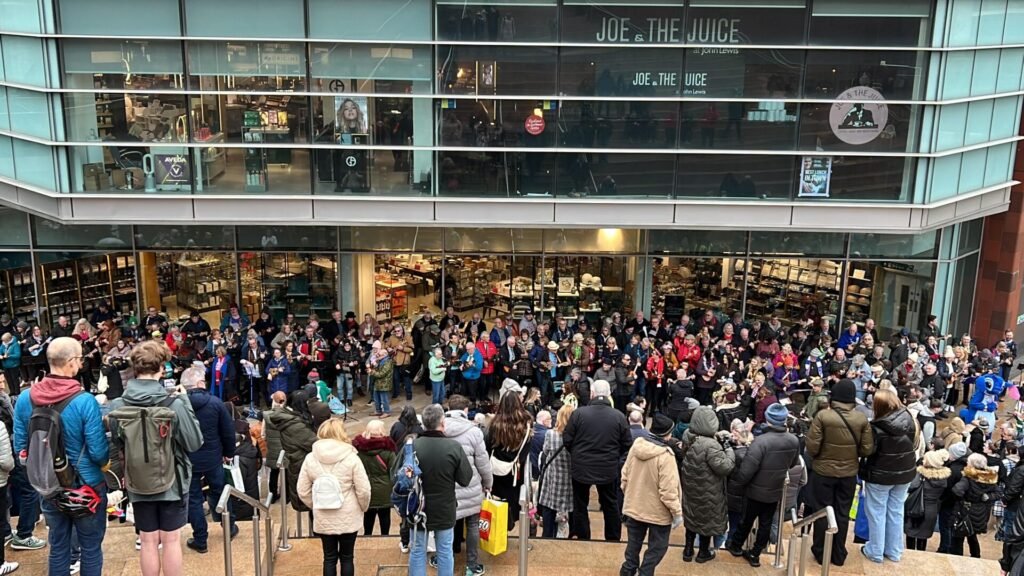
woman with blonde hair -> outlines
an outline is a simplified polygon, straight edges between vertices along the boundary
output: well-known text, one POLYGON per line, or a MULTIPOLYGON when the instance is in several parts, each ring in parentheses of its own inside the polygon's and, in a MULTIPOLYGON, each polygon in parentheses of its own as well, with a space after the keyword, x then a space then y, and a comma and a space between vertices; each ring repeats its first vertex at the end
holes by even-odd
POLYGON ((538 495, 538 507, 543 521, 542 536, 546 538, 557 537, 559 525, 568 524, 568 519, 573 507, 570 455, 565 449, 562 435, 575 408, 572 404, 564 404, 557 413, 555 426, 545 434, 542 451, 539 460, 540 471, 538 495))
POLYGON ((363 516, 370 504, 371 488, 367 474, 356 450, 350 442, 341 419, 329 419, 320 426, 317 435, 318 439, 303 462, 297 481, 297 493, 302 502, 312 510, 314 531, 321 539, 323 550, 323 576, 336 576, 339 562, 341 576, 354 576, 354 546, 363 516))
POLYGON ((364 432, 354 438, 352 444, 356 449, 370 483, 371 489, 369 508, 365 513, 363 519, 364 535, 372 535, 375 520, 379 520, 381 536, 389 536, 391 516, 391 507, 390 496, 392 489, 391 472, 397 458, 397 450, 382 420, 375 419, 368 422, 364 432))

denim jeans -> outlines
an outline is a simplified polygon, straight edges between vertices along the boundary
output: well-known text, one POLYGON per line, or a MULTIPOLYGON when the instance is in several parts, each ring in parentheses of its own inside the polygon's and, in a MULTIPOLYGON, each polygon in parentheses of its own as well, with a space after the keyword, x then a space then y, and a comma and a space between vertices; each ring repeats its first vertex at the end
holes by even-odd
POLYGON ((18 508, 18 521, 16 529, 17 538, 24 539, 32 536, 35 525, 39 518, 40 510, 40 500, 34 488, 29 484, 26 471, 16 458, 14 468, 10 474, 10 485, 12 489, 12 499, 18 508), (17 497, 13 493, 17 491, 17 497))
MULTIPOLYGON (((224 488, 225 476, 223 467, 218 464, 215 468, 206 470, 198 470, 194 468, 188 495, 188 521, 191 526, 194 542, 200 547, 207 547, 208 537, 208 525, 203 506, 204 497, 202 487, 204 479, 209 488, 207 497, 213 517, 218 516, 214 510, 224 488)), ((234 516, 232 512, 232 525, 234 525, 234 516)), ((229 501, 229 514, 231 510, 231 502, 229 501)))
POLYGON ((645 398, 646 388, 646 378, 642 375, 638 374, 634 383, 634 389, 635 397, 645 398))
POLYGON ((479 563, 478 559, 480 540, 480 533, 479 528, 480 514, 476 513, 465 518, 465 526, 466 534, 465 539, 467 566, 475 566, 479 563))
POLYGON ((336 384, 338 399, 344 402, 353 400, 353 377, 351 373, 342 372, 337 375, 336 384))
POLYGON ((479 401, 484 400, 481 398, 477 398, 478 384, 479 378, 475 379, 471 379, 463 377, 463 386, 462 384, 463 392, 473 401, 479 401))
POLYGON ((865 500, 864 510, 868 520, 870 539, 864 548, 864 554, 873 562, 882 562, 883 556, 895 562, 901 559, 904 549, 904 505, 910 483, 894 485, 882 485, 865 482, 861 495, 865 500))
POLYGON ((409 371, 409 365, 403 366, 394 366, 393 375, 392 398, 398 398, 400 391, 404 388, 407 399, 411 399, 412 395, 412 378, 409 371))
POLYGON ((374 404, 376 412, 382 414, 390 414, 390 405, 391 391, 381 391, 373 390, 373 396, 374 404))
MULTIPOLYGON (((454 565, 453 548, 454 528, 434 531, 436 548, 437 570, 437 576, 454 576, 454 565)), ((428 531, 420 527, 413 532, 412 537, 409 565, 409 576, 427 576, 427 551, 428 531)))
POLYGON ((79 544, 81 545, 81 576, 101 576, 103 571, 103 556, 102 545, 106 529, 106 516, 105 512, 107 504, 105 488, 96 491, 102 497, 97 513, 80 519, 71 519, 46 501, 42 501, 42 510, 49 528, 48 538, 49 542, 48 571, 49 576, 67 576, 72 556, 72 530, 76 531, 79 544))
POLYGON ((432 391, 432 404, 443 404, 445 397, 445 389, 446 387, 444 381, 436 382, 438 381, 431 381, 432 391))

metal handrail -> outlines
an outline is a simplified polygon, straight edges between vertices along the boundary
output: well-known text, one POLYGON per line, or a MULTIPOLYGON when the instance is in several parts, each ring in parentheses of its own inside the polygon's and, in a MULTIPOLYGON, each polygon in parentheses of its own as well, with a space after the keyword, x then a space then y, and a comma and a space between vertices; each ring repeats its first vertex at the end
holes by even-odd
POLYGON ((833 539, 838 530, 835 512, 832 506, 828 506, 801 519, 797 520, 795 509, 792 513, 792 526, 793 532, 790 538, 790 548, 786 564, 786 572, 788 576, 793 576, 796 568, 794 564, 795 552, 798 542, 800 543, 799 562, 799 576, 806 576, 809 546, 807 542, 807 533, 813 524, 822 519, 826 519, 827 527, 825 531, 821 563, 821 576, 828 576, 830 571, 833 539))
POLYGON ((224 562, 226 575, 233 574, 232 562, 231 525, 231 516, 228 506, 229 500, 234 497, 250 505, 256 512, 253 517, 253 543, 255 570, 256 576, 273 576, 273 553, 271 548, 272 536, 272 518, 270 514, 270 508, 258 500, 251 497, 229 484, 224 487, 215 509, 221 515, 224 535, 224 562), (266 550, 262 551, 259 522, 264 520, 265 532, 267 544, 266 550))
MULTIPOLYGON (((275 465, 278 470, 278 491, 280 506, 281 526, 279 530, 277 551, 289 551, 292 547, 288 540, 288 516, 287 507, 286 468, 287 462, 285 453, 282 449, 275 465)), ((268 508, 272 500, 272 494, 268 494, 268 508)))
POLYGON ((522 484, 520 491, 519 540, 518 538, 519 551, 518 576, 526 576, 528 573, 528 559, 530 528, 529 511, 532 499, 531 492, 532 488, 531 467, 528 465, 523 467, 522 484))

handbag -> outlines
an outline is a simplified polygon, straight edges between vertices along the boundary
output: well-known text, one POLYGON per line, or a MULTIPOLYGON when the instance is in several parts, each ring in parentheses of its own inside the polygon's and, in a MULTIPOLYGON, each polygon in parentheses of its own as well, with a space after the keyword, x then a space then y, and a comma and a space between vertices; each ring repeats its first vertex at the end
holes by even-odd
POLYGON ((954 509, 952 528, 953 536, 960 538, 967 537, 975 534, 973 523, 970 516, 971 503, 963 500, 957 502, 954 509))
POLYGON ((919 519, 925 517, 925 488, 924 483, 919 477, 916 486, 912 485, 905 501, 905 508, 904 512, 906 517, 913 519, 919 519))
POLYGON ((520 463, 520 455, 527 441, 531 435, 532 429, 528 428, 523 440, 515 454, 513 461, 509 462, 503 460, 495 455, 493 449, 490 458, 493 476, 506 476, 510 474, 517 476, 520 463))

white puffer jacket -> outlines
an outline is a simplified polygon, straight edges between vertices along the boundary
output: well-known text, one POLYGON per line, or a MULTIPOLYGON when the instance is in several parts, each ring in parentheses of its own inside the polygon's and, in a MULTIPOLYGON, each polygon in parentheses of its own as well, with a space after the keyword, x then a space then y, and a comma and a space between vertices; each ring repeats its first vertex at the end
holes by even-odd
POLYGON ((462 519, 480 512, 484 496, 484 492, 491 489, 493 481, 490 459, 486 449, 483 433, 479 426, 469 420, 463 411, 454 410, 446 413, 444 433, 446 437, 456 441, 463 449, 471 466, 473 473, 472 479, 468 485, 464 487, 456 485, 456 494, 457 502, 456 519, 462 519))
POLYGON ((9 478, 9 474, 15 465, 11 441, 4 424, 0 423, 0 487, 6 487, 9 478))
POLYGON ((343 502, 341 508, 336 510, 318 510, 313 513, 314 532, 321 534, 345 534, 359 532, 363 526, 363 513, 368 509, 371 491, 369 480, 355 448, 350 444, 332 439, 320 439, 313 444, 312 452, 307 455, 302 465, 297 484, 298 495, 305 505, 312 508, 312 487, 315 480, 323 474, 333 474, 340 486, 343 502))

